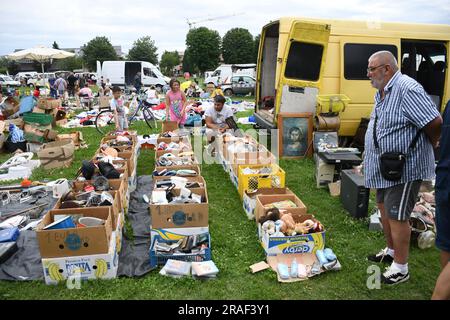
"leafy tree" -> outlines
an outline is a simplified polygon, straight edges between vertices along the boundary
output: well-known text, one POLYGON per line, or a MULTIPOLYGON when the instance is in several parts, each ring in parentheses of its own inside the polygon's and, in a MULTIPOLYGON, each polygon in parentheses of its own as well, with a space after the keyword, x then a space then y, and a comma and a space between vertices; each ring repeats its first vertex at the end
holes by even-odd
POLYGON ((88 42, 83 48, 83 60, 89 70, 96 70, 96 61, 98 60, 102 62, 110 60, 119 60, 115 50, 110 42, 107 38, 103 36, 104 37, 97 37, 88 42))
POLYGON ((191 29, 188 33, 186 39, 187 51, 186 49, 184 60, 186 59, 186 53, 188 53, 188 59, 187 64, 192 70, 188 70, 184 69, 184 71, 196 71, 195 68, 202 73, 207 70, 214 70, 219 64, 221 45, 221 39, 219 34, 216 30, 211 30, 205 27, 191 29))
POLYGON ((189 49, 186 49, 184 53, 183 62, 182 68, 183 72, 188 72, 192 74, 196 73, 197 69, 192 61, 191 54, 189 49))
POLYGON ((129 51, 128 56, 128 60, 141 61, 146 61, 156 65, 158 62, 157 48, 154 41, 152 40, 150 36, 146 36, 141 38, 134 42, 133 47, 129 51))
POLYGON ((57 70, 61 70, 72 71, 78 69, 82 69, 83 67, 83 59, 80 57, 75 56, 74 57, 64 58, 66 59, 57 60, 55 64, 57 70))
POLYGON ((160 65, 161 70, 163 74, 168 75, 172 75, 172 71, 175 66, 179 65, 180 61, 180 59, 179 55, 177 51, 169 52, 170 51, 165 51, 162 55, 160 65))
POLYGON ((60 49, 59 46, 55 40, 52 46, 53 48, 54 49, 60 49))
POLYGON ((255 38, 254 43, 254 47, 253 60, 251 60, 255 63, 257 63, 258 55, 259 46, 260 38, 260 34, 258 34, 255 38))
POLYGON ((241 28, 233 28, 227 32, 224 36, 222 40, 222 55, 225 63, 229 64, 240 63, 249 63, 253 62, 253 58, 254 42, 253 37, 247 29, 241 28))

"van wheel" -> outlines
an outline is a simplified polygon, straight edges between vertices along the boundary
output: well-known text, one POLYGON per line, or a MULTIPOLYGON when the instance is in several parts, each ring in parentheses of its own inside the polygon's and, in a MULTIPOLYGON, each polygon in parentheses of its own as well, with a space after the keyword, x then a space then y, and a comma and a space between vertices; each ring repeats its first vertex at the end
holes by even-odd
POLYGON ((224 92, 225 96, 229 97, 233 95, 233 93, 232 89, 226 89, 224 92))

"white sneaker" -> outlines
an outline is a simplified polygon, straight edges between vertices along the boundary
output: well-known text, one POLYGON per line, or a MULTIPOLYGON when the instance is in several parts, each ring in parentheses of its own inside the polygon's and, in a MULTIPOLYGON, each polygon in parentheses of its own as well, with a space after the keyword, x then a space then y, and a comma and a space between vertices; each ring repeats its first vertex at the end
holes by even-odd
POLYGON ((386 271, 382 274, 381 279, 382 283, 389 285, 394 285, 403 282, 407 281, 409 278, 409 272, 403 273, 399 270, 401 269, 396 268, 391 265, 391 266, 386 268, 386 271))

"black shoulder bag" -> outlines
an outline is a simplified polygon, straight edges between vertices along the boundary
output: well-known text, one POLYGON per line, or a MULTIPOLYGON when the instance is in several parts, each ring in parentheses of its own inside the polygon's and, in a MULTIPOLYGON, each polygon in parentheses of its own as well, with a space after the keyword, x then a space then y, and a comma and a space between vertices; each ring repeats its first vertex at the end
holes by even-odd
MULTIPOLYGON (((379 161, 381 174, 384 179, 391 181, 397 181, 401 179, 406 159, 407 154, 400 152, 385 152, 380 155, 379 161)), ((379 145, 377 140, 376 133, 377 115, 375 110, 375 120, 373 130, 373 136, 375 148, 379 150, 379 145)), ((423 129, 419 129, 416 135, 409 146, 407 152, 415 147, 419 137, 422 130, 423 129)))

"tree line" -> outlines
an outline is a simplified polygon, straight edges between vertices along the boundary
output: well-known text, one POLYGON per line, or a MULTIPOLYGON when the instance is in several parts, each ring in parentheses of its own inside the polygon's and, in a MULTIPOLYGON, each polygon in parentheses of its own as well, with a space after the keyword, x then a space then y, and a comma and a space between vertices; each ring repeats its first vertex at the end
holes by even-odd
MULTIPOLYGON (((186 48, 184 53, 182 70, 192 73, 202 73, 208 70, 213 70, 220 64, 221 56, 225 64, 244 63, 256 63, 259 43, 259 35, 254 38, 246 28, 234 28, 230 30, 221 38, 218 32, 204 27, 190 29, 186 37, 186 48)), ((82 55, 55 61, 58 70, 72 70, 86 68, 90 70, 96 70, 96 61, 121 60, 125 58, 118 56, 108 37, 97 36, 82 47, 82 55)), ((125 59, 131 61, 146 61, 159 66, 163 74, 171 76, 174 67, 180 64, 180 57, 178 51, 164 51, 159 62, 155 41, 149 36, 144 36, 134 42, 125 59)), ((11 74, 15 74, 18 67, 17 62, 10 61, 5 58, 0 60, 0 72, 8 70, 11 74)), ((51 45, 56 49, 60 49, 56 41, 51 45)), ((50 63, 44 67, 47 71, 50 63)), ((41 65, 36 64, 38 71, 41 65)))

